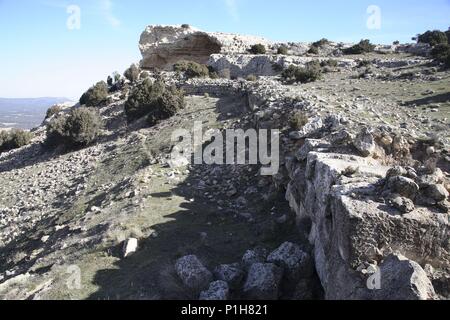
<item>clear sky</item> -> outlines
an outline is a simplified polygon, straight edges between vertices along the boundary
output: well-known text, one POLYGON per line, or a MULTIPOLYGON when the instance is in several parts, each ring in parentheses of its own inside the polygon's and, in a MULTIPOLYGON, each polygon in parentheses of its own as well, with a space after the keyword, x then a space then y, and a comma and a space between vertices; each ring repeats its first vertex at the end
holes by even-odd
POLYGON ((335 41, 354 42, 366 37, 377 43, 390 43, 396 40, 408 43, 413 35, 429 29, 447 30, 450 26, 450 0, 303 0, 64 0, 0 0, 0 97, 27 97, 60 96, 76 99, 92 84, 116 70, 121 72, 132 63, 141 60, 138 45, 139 37, 147 24, 179 24, 186 23, 207 31, 217 31, 261 35, 273 40, 286 41, 314 41, 324 37, 335 41), (80 29, 72 18, 76 16, 76 11, 67 12, 70 5, 76 5, 80 10, 80 29), (377 27, 368 27, 368 19, 379 16, 377 27), (367 9, 373 4, 381 10, 376 12, 367 9))

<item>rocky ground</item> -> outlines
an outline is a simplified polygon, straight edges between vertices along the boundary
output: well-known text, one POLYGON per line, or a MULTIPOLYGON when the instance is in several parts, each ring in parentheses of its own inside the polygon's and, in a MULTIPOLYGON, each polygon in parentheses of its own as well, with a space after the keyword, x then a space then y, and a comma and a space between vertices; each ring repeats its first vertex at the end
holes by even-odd
POLYGON ((305 57, 302 44, 290 44, 291 53, 282 57, 269 54, 255 56, 243 53, 241 47, 255 38, 240 38, 234 42, 228 35, 213 34, 214 43, 223 49, 217 50, 203 33, 194 30, 178 32, 163 45, 177 45, 177 37, 192 35, 194 44, 205 50, 179 51, 180 57, 148 57, 162 44, 154 43, 151 27, 145 31, 141 42, 146 68, 164 58, 169 61, 187 57, 203 60, 213 54, 209 62, 217 68, 234 70, 236 79, 186 79, 172 72, 163 72, 164 81, 181 86, 187 93, 187 107, 177 115, 149 129, 139 122, 127 126, 123 110, 127 92, 113 94, 111 103, 99 110, 106 125, 98 142, 91 147, 69 153, 44 149, 45 127, 36 128, 33 144, 0 155, 0 295, 4 299, 374 299, 448 299, 450 295, 450 239, 449 234, 450 146, 450 72, 442 69, 427 58, 403 52, 374 53, 354 56, 336 56, 334 49, 305 57), (190 165, 178 167, 168 162, 173 145, 170 139, 174 128, 192 129, 193 122, 200 119, 205 128, 265 128, 280 129, 282 169, 275 177, 264 177, 259 174, 260 167, 251 165, 229 166, 190 165), (268 64, 284 65, 335 58, 339 65, 326 71, 321 80, 308 84, 286 85, 268 64), (302 112, 310 120, 300 129, 290 128, 289 119, 295 112, 302 112), (381 273, 380 290, 366 288, 366 281, 381 273), (255 81, 243 80, 250 74, 261 76, 255 81))

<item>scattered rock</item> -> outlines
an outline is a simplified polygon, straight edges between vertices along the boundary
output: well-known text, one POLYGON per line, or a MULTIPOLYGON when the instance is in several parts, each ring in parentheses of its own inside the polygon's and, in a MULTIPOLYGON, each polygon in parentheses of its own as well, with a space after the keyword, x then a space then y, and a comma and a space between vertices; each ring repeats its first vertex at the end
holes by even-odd
POLYGON ((200 296, 200 300, 222 301, 230 299, 229 298, 229 293, 230 295, 229 288, 227 282, 219 280, 211 283, 208 290, 201 292, 200 296))
POLYGON ((404 197, 414 200, 417 195, 419 191, 419 187, 412 179, 401 176, 396 176, 389 178, 385 189, 389 190, 390 192, 394 194, 398 194, 404 197))
POLYGON ((137 251, 138 245, 138 240, 135 238, 130 238, 124 242, 123 249, 123 257, 126 258, 128 257, 137 251))
POLYGON ((277 300, 279 297, 279 293, 280 285, 282 277, 282 269, 273 264, 267 263, 255 263, 249 268, 248 276, 243 289, 243 294, 246 299, 253 300, 277 300))
POLYGON ((263 248, 259 247, 255 248, 256 249, 246 251, 242 259, 243 264, 246 269, 250 268, 253 264, 257 263, 261 263, 265 262, 268 254, 267 250, 263 248))
POLYGON ((289 242, 286 242, 268 256, 267 262, 272 263, 284 269, 286 275, 290 281, 297 281, 301 278, 306 278, 311 276, 313 271, 312 262, 310 258, 309 254, 301 250, 299 246, 289 242))
POLYGON ((205 267, 195 255, 191 255, 180 258, 175 265, 175 269, 177 274, 185 285, 190 289, 200 291, 206 289, 209 285, 213 279, 211 272, 205 267))
POLYGON ((229 285, 231 289, 238 289, 241 284, 245 275, 244 271, 240 268, 239 264, 235 264, 225 265, 221 265, 217 267, 214 271, 214 275, 217 280, 221 280, 227 282, 229 285))
POLYGON ((376 147, 375 139, 371 133, 368 128, 363 128, 359 134, 356 137, 353 143, 356 149, 361 152, 361 153, 364 157, 368 157, 369 156, 375 151, 376 147))

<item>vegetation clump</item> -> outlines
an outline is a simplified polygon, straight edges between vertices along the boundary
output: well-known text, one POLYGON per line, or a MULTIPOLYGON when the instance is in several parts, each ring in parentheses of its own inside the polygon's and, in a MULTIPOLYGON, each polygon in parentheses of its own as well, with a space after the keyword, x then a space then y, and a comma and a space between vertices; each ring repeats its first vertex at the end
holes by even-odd
POLYGON ((328 39, 324 38, 320 39, 322 40, 317 41, 312 44, 313 47, 320 48, 324 46, 329 44, 331 42, 328 39))
POLYGON ((266 47, 262 44, 254 44, 249 50, 250 53, 253 54, 265 54, 266 52, 266 47))
POLYGON ((373 52, 375 49, 375 45, 371 44, 369 40, 365 39, 367 40, 361 40, 360 43, 357 44, 349 48, 343 50, 343 53, 348 55, 355 54, 361 54, 373 52))
POLYGON ((288 49, 287 47, 283 45, 284 46, 280 46, 277 50, 277 54, 280 55, 287 55, 288 53, 288 49))
POLYGON ((183 109, 185 105, 184 96, 184 92, 178 89, 174 86, 168 86, 159 80, 154 83, 149 79, 147 79, 134 88, 125 104, 125 111, 128 121, 131 122, 146 116, 150 125, 154 125, 159 121, 169 118, 176 114, 179 110, 183 109))
POLYGON ((448 38, 446 33, 438 30, 434 30, 432 31, 428 31, 423 34, 419 35, 417 39, 418 43, 424 43, 428 44, 433 47, 442 44, 447 44, 449 43, 448 38))
POLYGON ((48 119, 61 112, 62 111, 62 107, 58 105, 54 105, 47 110, 45 119, 48 119))
POLYGON ((132 64, 124 73, 125 78, 129 80, 132 83, 134 83, 138 81, 141 70, 140 69, 136 64, 132 64))
POLYGON ((33 134, 28 131, 23 130, 19 129, 14 129, 7 131, 0 131, 0 152, 4 152, 23 147, 23 146, 28 145, 33 137, 33 134))
POLYGON ((321 78, 322 71, 320 65, 319 61, 314 61, 307 64, 304 68, 291 65, 287 69, 283 71, 281 76, 284 82, 289 84, 296 83, 306 83, 313 82, 321 78))
POLYGON ((57 146, 62 145, 68 148, 76 148, 88 146, 96 140, 100 132, 102 126, 102 122, 100 116, 97 111, 91 108, 81 107, 80 108, 72 109, 70 113, 66 116, 62 116, 55 119, 47 125, 47 137, 45 142, 47 146, 57 146))
POLYGON ((289 117, 289 122, 291 129, 299 131, 300 130, 309 122, 309 118, 308 117, 305 113, 301 111, 298 111, 291 115, 290 119, 289 117))
POLYGON ((319 48, 313 45, 312 45, 308 51, 307 53, 312 54, 319 54, 319 48))
POLYGON ((175 71, 184 73, 188 79, 195 78, 199 78, 206 77, 210 76, 210 71, 208 67, 208 66, 191 61, 187 61, 183 60, 176 63, 173 68, 174 70, 175 71))
POLYGON ((431 52, 431 56, 438 62, 444 64, 446 68, 450 68, 450 45, 448 44, 441 44, 434 47, 431 52))
POLYGON ((109 92, 107 83, 103 81, 101 81, 96 84, 90 88, 81 96, 80 101, 79 101, 81 105, 84 105, 88 107, 96 107, 103 103, 107 102, 109 92))

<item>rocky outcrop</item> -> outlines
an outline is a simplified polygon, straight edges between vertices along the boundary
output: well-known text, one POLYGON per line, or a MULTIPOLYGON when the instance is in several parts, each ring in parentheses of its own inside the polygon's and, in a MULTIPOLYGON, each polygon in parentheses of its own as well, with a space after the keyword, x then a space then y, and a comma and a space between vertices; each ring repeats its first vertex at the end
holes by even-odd
POLYGON ((140 40, 139 47, 143 57, 141 63, 141 67, 145 69, 154 69, 171 70, 173 64, 180 60, 188 60, 206 64, 211 54, 217 54, 242 53, 249 49, 252 45, 260 43, 266 45, 271 44, 268 40, 258 37, 221 33, 210 33, 201 31, 192 27, 172 26, 148 26, 142 34, 140 40))
POLYGON ((406 215, 398 215, 395 210, 380 203, 376 196, 376 185, 380 178, 384 178, 389 168, 380 165, 372 159, 328 153, 310 151, 305 162, 290 168, 291 181, 287 191, 287 198, 301 222, 310 221, 311 225, 309 239, 314 248, 314 256, 316 269, 328 299, 427 299, 434 299, 435 295, 431 285, 420 265, 429 264, 436 268, 447 268, 450 261, 450 245, 448 241, 450 226, 446 215, 435 213, 425 208, 417 209, 406 215), (381 283, 381 288, 372 288, 367 284, 380 270, 381 265, 381 283), (358 168, 358 174, 353 177, 348 177, 344 174, 349 167, 358 168), (386 257, 393 253, 399 253, 407 258, 393 260, 386 257), (394 269, 405 276, 394 279, 392 275, 394 269), (401 273, 403 268, 412 271, 408 273, 401 273), (411 285, 415 280, 417 285, 411 285))

